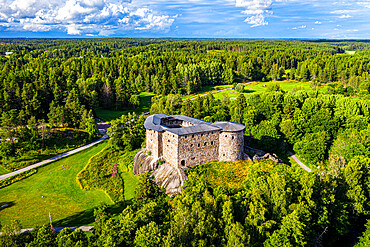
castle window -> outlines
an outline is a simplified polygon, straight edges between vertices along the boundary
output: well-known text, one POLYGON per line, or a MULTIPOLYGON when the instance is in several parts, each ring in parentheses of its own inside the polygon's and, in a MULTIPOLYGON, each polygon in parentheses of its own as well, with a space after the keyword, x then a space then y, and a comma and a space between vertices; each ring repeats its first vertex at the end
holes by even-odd
POLYGON ((227 137, 227 135, 224 136, 227 137))
POLYGON ((170 140, 167 141, 170 142, 170 140))
POLYGON ((182 166, 185 166, 185 160, 182 160, 181 163, 182 166))
POLYGON ((225 156, 225 154, 222 155, 225 156))
POLYGON ((195 157, 192 157, 191 160, 195 160, 195 157))
POLYGON ((192 138, 194 138, 194 134, 193 133, 192 138))
POLYGON ((191 144, 190 147, 193 147, 193 144, 191 144))
POLYGON ((232 139, 234 139, 234 136, 232 136, 232 139))
POLYGON ((208 145, 207 144, 207 142, 204 142, 204 146, 208 145))
POLYGON ((200 147, 200 144, 198 142, 198 147, 200 147))
POLYGON ((215 144, 213 143, 215 142, 211 141, 211 145, 215 144))

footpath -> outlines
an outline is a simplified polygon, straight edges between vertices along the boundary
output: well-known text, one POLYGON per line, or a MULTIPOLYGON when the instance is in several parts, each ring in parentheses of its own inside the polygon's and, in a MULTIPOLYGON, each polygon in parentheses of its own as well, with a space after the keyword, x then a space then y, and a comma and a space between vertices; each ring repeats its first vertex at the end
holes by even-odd
POLYGON ((289 151, 288 152, 289 156, 292 157, 295 162, 302 168, 308 172, 311 172, 312 170, 301 162, 298 158, 289 151))

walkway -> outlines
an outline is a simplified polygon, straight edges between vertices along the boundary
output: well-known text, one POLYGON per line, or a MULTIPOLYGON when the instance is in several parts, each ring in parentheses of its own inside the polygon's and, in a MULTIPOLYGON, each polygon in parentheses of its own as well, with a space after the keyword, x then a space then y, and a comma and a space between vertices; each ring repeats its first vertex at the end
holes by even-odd
POLYGON ((298 160, 298 158, 289 151, 288 152, 289 156, 292 157, 295 162, 302 168, 308 172, 311 172, 312 170, 301 162, 302 161, 298 160))
POLYGON ((24 172, 30 170, 44 165, 55 161, 65 157, 69 156, 86 149, 91 147, 103 141, 109 137, 106 133, 105 135, 96 141, 81 147, 67 152, 40 162, 34 164, 18 170, 10 173, 5 174, 0 176, 0 181, 10 177, 24 172))

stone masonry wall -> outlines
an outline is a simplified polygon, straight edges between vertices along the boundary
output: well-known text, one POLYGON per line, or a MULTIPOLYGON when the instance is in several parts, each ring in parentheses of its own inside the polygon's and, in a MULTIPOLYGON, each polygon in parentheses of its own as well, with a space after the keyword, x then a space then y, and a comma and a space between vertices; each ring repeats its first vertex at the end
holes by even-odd
POLYGON ((234 161, 243 159, 244 141, 243 131, 238 131, 240 132, 221 132, 219 137, 220 143, 219 151, 219 155, 218 157, 219 161, 234 161))
POLYGON ((181 136, 179 136, 178 163, 172 163, 182 166, 192 167, 192 166, 212 161, 218 160, 219 140, 219 131, 212 131, 210 132, 206 132, 181 136))
POLYGON ((162 156, 162 133, 156 131, 146 129, 146 149, 151 152, 153 157, 156 159, 157 159, 162 156))
POLYGON ((163 146, 163 157, 167 163, 169 163, 176 166, 178 163, 178 159, 179 151, 178 147, 179 141, 179 136, 166 131, 162 134, 163 146))

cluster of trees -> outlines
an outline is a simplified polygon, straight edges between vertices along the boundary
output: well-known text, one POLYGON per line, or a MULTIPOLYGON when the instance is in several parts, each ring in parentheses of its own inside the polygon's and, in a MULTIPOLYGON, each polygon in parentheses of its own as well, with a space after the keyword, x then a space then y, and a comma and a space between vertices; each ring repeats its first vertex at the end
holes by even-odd
MULTIPOLYGON (((367 53, 352 55, 336 55, 344 45, 353 45, 353 43, 324 43, 292 41, 288 42, 250 40, 167 40, 143 39, 102 39, 80 40, 11 40, 3 39, 0 52, 11 51, 16 52, 9 56, 0 55, 0 114, 5 120, 0 124, 7 128, 13 126, 26 125, 33 117, 36 122, 45 122, 54 125, 82 128, 88 131, 93 131, 94 110, 100 107, 117 110, 137 107, 140 103, 139 93, 144 92, 152 92, 159 95, 180 94, 191 94, 199 91, 206 85, 231 84, 245 80, 265 80, 286 78, 324 82, 340 81, 351 86, 352 92, 369 90, 368 74, 370 65, 367 53), (11 111, 22 117, 16 119, 8 118, 11 111)), ((361 49, 368 49, 367 43, 359 43, 361 49)))
POLYGON ((278 153, 282 153, 291 148, 313 165, 325 163, 334 167, 342 167, 357 155, 370 155, 370 144, 368 140, 370 136, 370 100, 365 97, 359 98, 350 97, 339 94, 325 94, 314 90, 312 91, 299 90, 291 92, 284 92, 279 85, 274 83, 268 85, 264 93, 251 95, 247 98, 241 93, 235 101, 230 101, 226 94, 222 99, 216 100, 211 94, 192 101, 181 102, 181 97, 176 95, 169 95, 165 97, 152 97, 151 113, 182 114, 212 122, 221 121, 231 121, 241 123, 246 126, 245 135, 251 137, 252 145, 264 149, 278 153))
POLYGON ((364 156, 357 156, 346 167, 340 178, 321 172, 307 173, 299 168, 293 168, 284 164, 276 164, 269 161, 250 162, 246 164, 250 172, 246 179, 239 187, 229 188, 210 185, 205 177, 200 175, 203 167, 191 171, 181 194, 171 199, 152 181, 148 173, 142 176, 133 203, 126 206, 118 217, 112 218, 104 205, 95 210, 95 230, 89 235, 79 230, 73 232, 67 229, 55 234, 47 225, 27 234, 17 234, 17 227, 4 226, 5 234, 0 239, 1 246, 308 246, 352 246, 357 242, 356 246, 366 246, 370 230, 369 211, 370 187, 366 182, 370 177, 370 159, 364 156))

